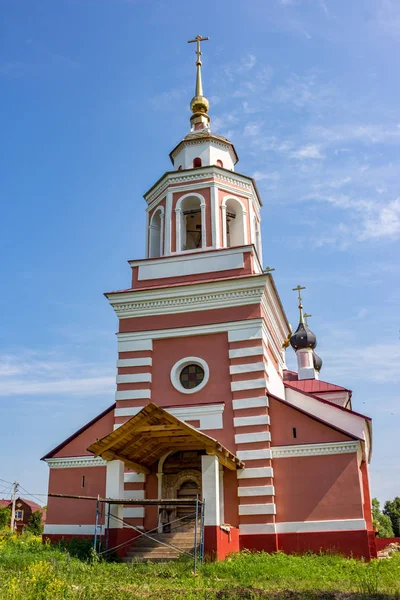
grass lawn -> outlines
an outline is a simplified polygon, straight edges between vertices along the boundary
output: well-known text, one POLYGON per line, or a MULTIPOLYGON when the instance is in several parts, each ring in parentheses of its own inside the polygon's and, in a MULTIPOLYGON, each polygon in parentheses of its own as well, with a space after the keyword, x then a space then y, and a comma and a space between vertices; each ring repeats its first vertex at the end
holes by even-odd
POLYGON ((25 535, 18 537, 0 536, 0 598, 20 600, 98 599, 119 600, 131 599, 184 600, 244 600, 270 598, 283 598, 289 600, 317 598, 321 600, 353 598, 400 598, 400 552, 390 560, 372 561, 368 563, 335 555, 318 555, 288 556, 281 553, 271 554, 241 552, 220 563, 206 563, 195 576, 192 572, 192 563, 185 560, 170 563, 130 564, 80 561, 59 548, 41 544, 41 538, 25 535))

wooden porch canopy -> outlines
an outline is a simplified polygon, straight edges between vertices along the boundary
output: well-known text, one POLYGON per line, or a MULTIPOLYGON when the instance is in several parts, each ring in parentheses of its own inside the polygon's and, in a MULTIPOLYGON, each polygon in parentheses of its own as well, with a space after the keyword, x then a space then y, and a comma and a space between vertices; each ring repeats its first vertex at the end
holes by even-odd
POLYGON ((213 454, 217 456, 221 464, 231 470, 244 468, 243 462, 214 439, 192 427, 169 413, 154 403, 150 403, 146 406, 136 415, 105 437, 89 446, 88 451, 107 460, 121 460, 130 468, 142 473, 149 474, 154 463, 167 453, 182 450, 205 450, 207 454, 213 454))

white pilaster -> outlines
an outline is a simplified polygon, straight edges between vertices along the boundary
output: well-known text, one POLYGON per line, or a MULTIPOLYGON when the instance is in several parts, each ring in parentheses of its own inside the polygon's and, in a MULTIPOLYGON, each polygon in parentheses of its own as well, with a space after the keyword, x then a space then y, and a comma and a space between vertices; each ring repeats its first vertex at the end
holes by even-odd
POLYGON ((168 190, 166 197, 165 223, 165 248, 164 252, 166 256, 171 254, 171 234, 172 212, 172 192, 168 190))
MULTIPOLYGON (((117 460, 107 461, 106 470, 106 497, 108 498, 119 499, 124 497, 124 462, 117 460)), ((113 505, 111 504, 109 509, 110 511, 110 528, 123 528, 123 521, 118 519, 123 519, 123 505, 113 505)))
POLYGON ((203 497, 205 501, 205 525, 217 526, 220 525, 220 486, 219 463, 217 455, 202 455, 202 483, 203 497))
POLYGON ((222 237, 223 235, 222 243, 222 247, 226 248, 227 246, 227 237, 226 216, 226 205, 224 204, 225 205, 221 205, 221 209, 222 229, 222 237))
POLYGON ((206 225, 206 205, 205 201, 202 201, 200 205, 201 209, 201 217, 202 237, 202 248, 206 248, 206 240, 207 236, 206 225))

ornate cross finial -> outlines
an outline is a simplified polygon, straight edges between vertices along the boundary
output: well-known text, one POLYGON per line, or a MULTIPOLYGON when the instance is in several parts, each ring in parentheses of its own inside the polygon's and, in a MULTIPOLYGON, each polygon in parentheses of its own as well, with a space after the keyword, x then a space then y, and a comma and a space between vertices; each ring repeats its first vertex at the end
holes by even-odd
POLYGON ((300 292, 302 290, 306 289, 306 287, 303 287, 299 285, 292 289, 292 291, 297 291, 298 293, 298 297, 299 303, 298 307, 300 311, 300 324, 301 322, 304 326, 304 320, 303 311, 302 298, 300 292))
POLYGON ((292 289, 292 291, 296 291, 298 292, 298 296, 299 304, 300 305, 302 304, 302 300, 301 296, 300 291, 306 289, 306 287, 303 287, 299 285, 292 289))
POLYGON ((275 271, 275 268, 272 268, 268 266, 264 268, 263 272, 267 274, 268 274, 273 271, 275 271))
POLYGON ((312 314, 310 314, 304 313, 305 324, 308 326, 308 318, 312 317, 312 314))
POLYGON ((204 38, 200 35, 197 35, 194 40, 189 40, 188 43, 197 43, 197 47, 195 52, 197 55, 197 59, 196 64, 197 66, 201 66, 201 58, 200 58, 202 53, 201 50, 201 42, 209 40, 208 36, 204 38))

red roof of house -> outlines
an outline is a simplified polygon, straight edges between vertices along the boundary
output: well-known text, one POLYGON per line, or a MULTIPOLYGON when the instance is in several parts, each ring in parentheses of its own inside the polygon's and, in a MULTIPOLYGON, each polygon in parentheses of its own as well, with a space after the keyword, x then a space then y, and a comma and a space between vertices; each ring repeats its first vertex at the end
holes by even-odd
POLYGON ((285 386, 296 389, 302 392, 311 393, 316 393, 314 394, 329 392, 342 391, 351 393, 351 390, 338 385, 323 381, 314 379, 298 380, 296 372, 285 370, 283 379, 285 386))
MULTIPOLYGON (((21 497, 18 497, 16 502, 21 501, 23 502, 27 505, 32 509, 32 512, 39 510, 43 511, 43 507, 36 503, 30 500, 21 497)), ((6 507, 10 505, 12 503, 12 499, 0 499, 0 506, 6 507)))

